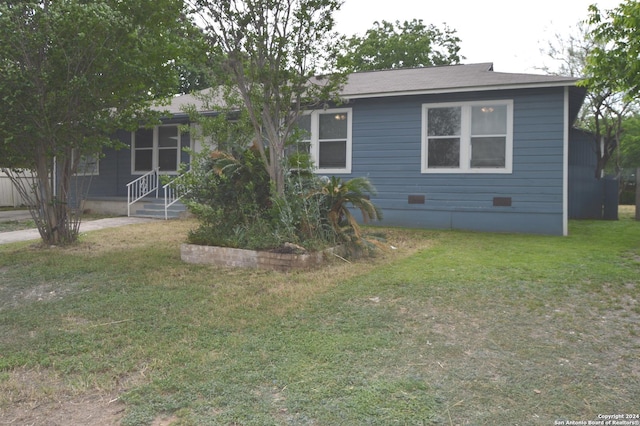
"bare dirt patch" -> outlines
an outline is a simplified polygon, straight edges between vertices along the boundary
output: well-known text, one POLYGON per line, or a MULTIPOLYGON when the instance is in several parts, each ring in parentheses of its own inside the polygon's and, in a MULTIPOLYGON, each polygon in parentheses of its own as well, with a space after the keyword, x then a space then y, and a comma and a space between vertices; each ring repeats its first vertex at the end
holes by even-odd
POLYGON ((151 426, 169 426, 175 422, 179 420, 177 416, 173 415, 169 416, 162 416, 155 419, 151 424, 151 426))
POLYGON ((62 380, 46 370, 22 369, 15 369, 0 379, 0 425, 66 426, 109 425, 118 425, 124 414, 124 404, 119 401, 116 393, 100 392, 96 390, 77 393, 65 386, 62 380))
POLYGON ((73 286, 68 283, 64 284, 52 282, 50 283, 44 283, 27 288, 19 288, 0 285, 0 310, 4 308, 14 308, 27 303, 36 302, 48 302, 62 299, 67 295, 73 292, 73 286))

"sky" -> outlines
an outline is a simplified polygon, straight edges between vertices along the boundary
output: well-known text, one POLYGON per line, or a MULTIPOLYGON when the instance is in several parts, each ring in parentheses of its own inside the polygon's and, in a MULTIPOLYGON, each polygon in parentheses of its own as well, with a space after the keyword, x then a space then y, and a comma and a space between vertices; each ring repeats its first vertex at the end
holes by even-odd
POLYGON ((402 22, 421 18, 425 24, 432 24, 443 29, 445 23, 460 39, 460 54, 466 58, 461 61, 466 64, 486 62, 493 62, 495 72, 531 73, 543 74, 541 67, 545 65, 553 67, 553 62, 540 49, 546 49, 549 42, 557 40, 556 34, 567 39, 570 34, 575 34, 578 23, 588 17, 588 6, 595 3, 601 11, 616 8, 623 0, 539 0, 526 2, 519 0, 344 0, 342 7, 334 16, 336 20, 336 31, 347 36, 362 35, 373 26, 374 21, 402 22))

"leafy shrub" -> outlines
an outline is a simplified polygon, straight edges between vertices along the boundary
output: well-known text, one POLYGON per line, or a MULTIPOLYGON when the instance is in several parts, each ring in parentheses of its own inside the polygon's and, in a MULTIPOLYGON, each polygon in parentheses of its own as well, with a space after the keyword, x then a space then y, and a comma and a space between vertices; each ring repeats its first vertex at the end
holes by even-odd
POLYGON ((200 227, 189 234, 189 241, 198 244, 253 248, 265 248, 277 243, 271 236, 269 221, 270 195, 269 177, 258 153, 250 149, 235 149, 228 152, 218 151, 206 152, 192 164, 189 183, 190 191, 185 201, 190 210, 196 215, 200 222, 200 227))
POLYGON ((360 228, 348 207, 350 205, 360 210, 363 216, 364 223, 368 223, 371 220, 382 219, 382 213, 380 209, 371 202, 368 194, 375 194, 375 189, 368 179, 361 177, 354 178, 344 182, 339 178, 331 177, 327 183, 323 186, 322 190, 326 197, 326 201, 328 209, 328 218, 333 227, 341 234, 352 234, 357 240, 362 236, 360 228))
POLYGON ((331 227, 327 220, 327 204, 326 197, 322 191, 322 180, 312 174, 297 170, 287 174, 285 185, 285 193, 281 195, 274 195, 272 199, 271 216, 277 232, 288 241, 301 245, 309 249, 316 249, 335 244, 338 240, 336 230, 331 227))
POLYGON ((286 243, 292 243, 313 251, 340 243, 366 247, 360 228, 348 207, 352 206, 361 210, 365 221, 382 218, 382 213, 369 199, 367 194, 376 192, 367 178, 355 178, 345 182, 338 178, 322 179, 311 173, 311 163, 297 156, 294 167, 287 172, 284 195, 275 194, 271 187, 268 174, 260 155, 252 148, 235 147, 226 151, 216 151, 199 154, 200 158, 193 162, 188 184, 190 191, 185 201, 190 210, 200 221, 199 227, 189 233, 189 243, 252 249, 278 249, 286 243))

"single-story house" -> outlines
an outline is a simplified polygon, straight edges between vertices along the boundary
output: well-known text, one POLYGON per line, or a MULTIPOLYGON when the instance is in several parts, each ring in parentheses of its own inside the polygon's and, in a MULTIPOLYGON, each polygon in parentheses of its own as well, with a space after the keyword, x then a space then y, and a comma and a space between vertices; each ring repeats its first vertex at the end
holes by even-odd
MULTIPOLYGON (((597 189, 584 188, 599 182, 581 172, 578 189, 571 181, 571 151, 580 152, 591 150, 591 141, 572 127, 585 98, 585 89, 576 85, 577 79, 559 76, 494 72, 490 63, 352 73, 341 92, 342 104, 306 113, 299 122, 310 132, 310 150, 319 174, 346 178, 366 176, 379 191, 371 200, 384 211, 384 225, 425 228, 445 228, 484 231, 566 235, 572 202, 581 209, 602 210, 602 201, 597 189), (571 198, 571 190, 583 198, 571 198)), ((176 97, 168 108, 171 114, 160 127, 119 134, 120 139, 131 148, 105 152, 95 170, 86 206, 95 211, 103 210, 127 197, 127 184, 157 168, 163 173, 176 175, 180 162, 191 161, 183 147, 198 148, 199 143, 177 125, 188 123, 188 118, 181 108, 186 104, 202 105, 192 95, 176 97)), ((579 163, 585 155, 574 155, 584 172, 591 165, 579 163)))

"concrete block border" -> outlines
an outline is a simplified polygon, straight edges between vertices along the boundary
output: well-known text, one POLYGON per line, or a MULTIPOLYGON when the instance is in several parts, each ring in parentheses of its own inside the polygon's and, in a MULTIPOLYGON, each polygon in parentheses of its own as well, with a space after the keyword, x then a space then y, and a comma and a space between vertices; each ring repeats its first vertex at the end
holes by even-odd
POLYGON ((215 246, 209 246, 189 244, 181 244, 181 258, 183 262, 194 264, 207 264, 224 267, 253 268, 281 271, 287 271, 299 269, 310 269, 320 265, 324 262, 325 252, 319 252, 304 254, 294 254, 249 250, 215 246))

